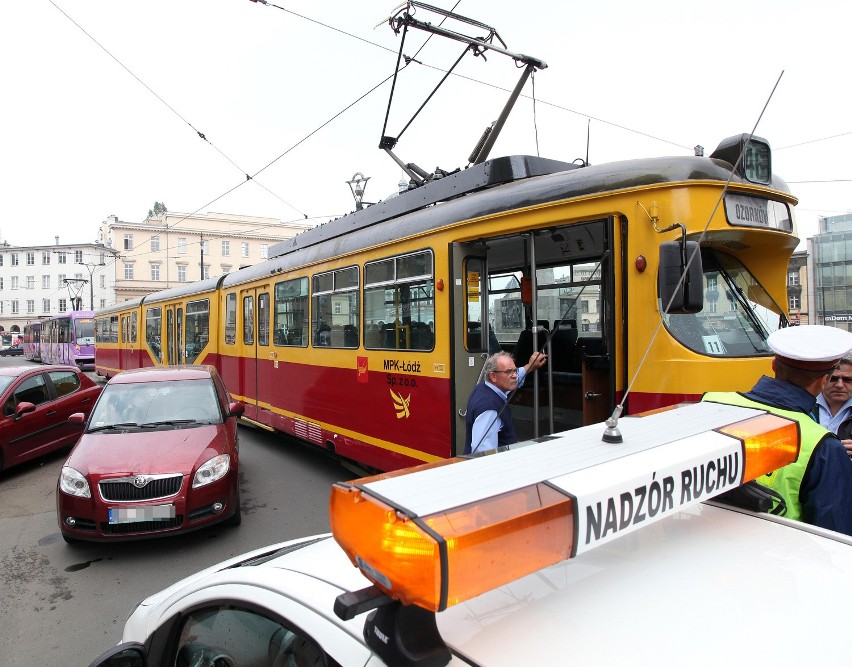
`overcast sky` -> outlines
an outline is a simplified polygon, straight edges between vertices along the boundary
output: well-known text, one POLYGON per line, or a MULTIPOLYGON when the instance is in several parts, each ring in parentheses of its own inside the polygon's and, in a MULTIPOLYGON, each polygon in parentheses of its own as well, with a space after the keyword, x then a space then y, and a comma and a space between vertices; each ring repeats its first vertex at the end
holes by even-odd
MULTIPOLYGON (((393 73, 400 38, 384 22, 397 5, 377 0, 277 0, 278 7, 242 0, 7 0, 0 4, 0 194, 0 240, 19 245, 94 241, 100 221, 113 214, 126 221, 141 221, 156 200, 175 212, 220 212, 322 222, 354 209, 347 181, 358 171, 370 177, 365 200, 374 201, 394 192, 402 171, 378 148, 388 103, 390 80, 373 90, 393 73)), ((773 148, 773 169, 800 199, 797 215, 801 238, 815 234, 817 217, 852 211, 852 95, 849 84, 848 28, 852 23, 852 4, 846 0, 749 0, 614 2, 461 0, 454 11, 494 27, 510 50, 538 57, 549 65, 528 84, 491 156, 524 153, 570 161, 585 156, 588 125, 591 163, 660 155, 689 155, 698 143, 710 153, 722 138, 752 130, 782 71, 783 76, 756 130, 773 148)), ((486 60, 467 55, 449 80, 400 138, 395 153, 427 170, 462 168, 483 129, 495 119, 520 73, 510 59, 493 53, 486 60)), ((406 39, 405 54, 417 58, 399 77, 386 133, 396 137, 464 46, 448 40, 428 37, 415 30, 406 39)), ((429 0, 449 10, 455 1, 429 0)))

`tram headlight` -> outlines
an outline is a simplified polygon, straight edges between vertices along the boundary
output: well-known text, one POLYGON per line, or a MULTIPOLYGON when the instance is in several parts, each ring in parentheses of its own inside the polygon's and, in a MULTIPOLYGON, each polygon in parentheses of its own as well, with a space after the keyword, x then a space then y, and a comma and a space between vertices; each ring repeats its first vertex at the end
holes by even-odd
POLYGON ((196 472, 193 479, 192 488, 197 488, 209 484, 218 480, 225 476, 229 470, 230 464, 230 457, 226 454, 221 454, 210 459, 201 465, 196 472))
POLYGON ((66 494, 86 498, 91 498, 91 493, 89 484, 85 477, 78 471, 68 466, 64 466, 61 471, 59 484, 60 490, 66 494))

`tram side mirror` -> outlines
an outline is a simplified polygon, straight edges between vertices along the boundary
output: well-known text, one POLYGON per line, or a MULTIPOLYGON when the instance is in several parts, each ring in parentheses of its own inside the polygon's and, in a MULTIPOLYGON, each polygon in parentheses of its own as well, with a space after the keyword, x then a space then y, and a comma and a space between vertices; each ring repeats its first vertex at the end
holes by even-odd
POLYGON ((660 247, 660 260, 658 276, 658 293, 661 309, 673 314, 693 314, 703 311, 703 270, 699 243, 692 241, 663 242, 660 247), (681 278, 686 272, 686 264, 689 263, 688 273, 681 283, 681 278))

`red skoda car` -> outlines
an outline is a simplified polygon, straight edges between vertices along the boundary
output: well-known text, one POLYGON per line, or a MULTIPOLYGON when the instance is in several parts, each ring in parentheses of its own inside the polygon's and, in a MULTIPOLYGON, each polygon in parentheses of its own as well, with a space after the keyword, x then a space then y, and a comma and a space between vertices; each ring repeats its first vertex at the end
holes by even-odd
POLYGON ((57 365, 30 365, 0 368, 0 404, 2 411, 0 415, 0 471, 12 466, 74 444, 79 438, 82 431, 81 425, 68 423, 68 417, 75 413, 89 414, 102 388, 76 367, 57 365))
MULTIPOLYGON (((212 366, 168 366, 125 371, 108 381, 79 441, 62 468, 57 491, 57 512, 60 529, 66 541, 132 539, 170 534, 196 529, 225 520, 236 526, 241 518, 238 480, 238 448, 237 419, 245 411, 242 403, 232 402, 219 375, 212 366)), ((73 415, 71 421, 85 421, 83 415, 73 415)))

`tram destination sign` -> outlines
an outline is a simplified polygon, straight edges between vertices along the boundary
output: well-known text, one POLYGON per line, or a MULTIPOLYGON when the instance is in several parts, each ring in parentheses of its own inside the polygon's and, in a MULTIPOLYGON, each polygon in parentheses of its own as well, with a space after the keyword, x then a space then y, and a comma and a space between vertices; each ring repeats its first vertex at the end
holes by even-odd
POLYGON ((776 229, 788 232, 792 232, 792 221, 789 209, 785 203, 737 194, 726 194, 725 199, 725 207, 727 220, 732 225, 737 226, 760 227, 776 229))

